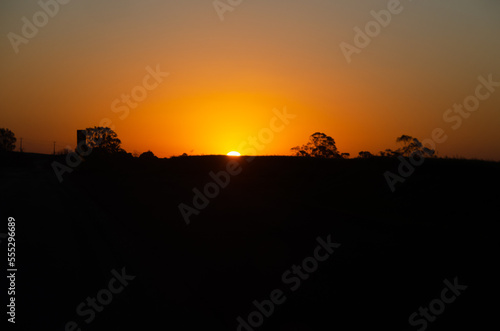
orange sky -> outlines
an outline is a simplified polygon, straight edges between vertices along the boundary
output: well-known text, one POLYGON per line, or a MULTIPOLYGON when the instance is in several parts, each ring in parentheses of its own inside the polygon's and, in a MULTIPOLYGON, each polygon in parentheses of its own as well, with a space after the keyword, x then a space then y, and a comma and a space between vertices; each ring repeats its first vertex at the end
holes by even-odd
POLYGON ((286 109, 297 116, 258 154, 290 154, 290 148, 306 142, 310 134, 319 131, 334 137, 339 150, 354 155, 363 150, 374 152, 396 147, 395 138, 403 133, 421 139, 430 138, 434 128, 443 128, 450 138, 436 147, 440 155, 460 156, 500 160, 500 88, 484 101, 456 131, 442 119, 445 111, 474 93, 479 83, 477 77, 492 75, 493 80, 500 82, 500 2, 487 0, 400 1, 401 11, 348 63, 339 45, 344 42, 354 45, 354 26, 362 27, 374 19, 370 12, 387 9, 389 1, 301 1, 297 0, 247 1, 225 13, 222 22, 211 1, 108 0, 72 1, 60 7, 58 12, 25 44, 19 44, 17 53, 8 36, 11 32, 22 36, 23 16, 31 21, 40 8, 36 2, 5 0, 0 4, 1 31, 4 36, 0 46, 2 76, 0 90, 0 127, 10 128, 18 138, 24 137, 24 151, 51 153, 53 140, 60 150, 68 144, 75 145, 76 130, 98 125, 104 117, 109 119, 127 151, 140 153, 149 150, 162 157, 183 154, 226 154, 268 126, 274 109, 286 109), (111 104, 123 94, 139 91, 150 66, 169 73, 123 120, 120 112, 113 112, 111 104))

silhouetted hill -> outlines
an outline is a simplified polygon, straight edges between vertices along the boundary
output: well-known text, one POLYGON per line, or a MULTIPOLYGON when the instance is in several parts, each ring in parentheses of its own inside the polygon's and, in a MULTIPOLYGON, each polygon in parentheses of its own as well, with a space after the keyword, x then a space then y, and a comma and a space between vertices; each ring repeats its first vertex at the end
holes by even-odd
POLYGON ((39 329, 63 330, 67 322, 73 320, 84 330, 150 330, 156 325, 166 329, 185 330, 237 330, 237 316, 245 319, 256 309, 252 302, 269 299, 272 290, 281 289, 286 298, 257 330, 325 330, 325 324, 332 330, 419 330, 408 323, 410 315, 440 296, 447 278, 469 286, 428 326, 428 330, 480 329, 493 320, 497 310, 496 295, 498 248, 498 188, 500 184, 500 163, 469 160, 429 159, 392 193, 384 177, 386 171, 396 172, 400 161, 389 158, 334 160, 287 157, 257 157, 249 164, 246 159, 221 156, 182 157, 169 159, 95 158, 84 162, 59 183, 51 167, 51 161, 64 162, 64 157, 8 153, 0 155, 2 218, 16 217, 19 266, 19 316, 26 330, 39 329), (124 268, 135 277, 88 326, 75 310, 80 303, 108 285, 112 270, 124 268), (194 188, 202 189, 214 178, 208 174, 226 169, 229 159, 240 163, 241 173, 230 177, 230 183, 197 215, 192 215, 188 226, 179 211, 179 204, 193 205, 194 188), (306 278, 294 292, 282 279, 285 272, 314 254, 318 237, 326 241, 328 236, 340 246, 306 278))

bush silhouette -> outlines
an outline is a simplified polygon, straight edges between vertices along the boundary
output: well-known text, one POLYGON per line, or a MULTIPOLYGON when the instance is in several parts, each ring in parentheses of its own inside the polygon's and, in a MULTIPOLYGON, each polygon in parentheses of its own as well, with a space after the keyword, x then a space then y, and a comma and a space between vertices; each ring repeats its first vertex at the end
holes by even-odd
POLYGON ((139 157, 140 160, 155 160, 159 158, 155 156, 153 152, 149 151, 142 153, 139 157))
POLYGON ((324 158, 342 158, 341 154, 338 151, 333 138, 323 133, 317 132, 311 135, 307 144, 300 146, 292 147, 293 155, 298 156, 302 156, 324 158))
POLYGON ((92 128, 86 128, 86 145, 94 150, 98 152, 109 154, 119 153, 124 151, 121 147, 121 141, 113 130, 107 127, 96 127, 92 128))
POLYGON ((359 151, 358 158, 370 158, 374 156, 373 154, 367 151, 361 151, 360 153, 359 151))
POLYGON ((13 151, 15 148, 15 143, 17 140, 15 137, 14 133, 9 129, 4 128, 0 128, 0 152, 5 151, 13 151))

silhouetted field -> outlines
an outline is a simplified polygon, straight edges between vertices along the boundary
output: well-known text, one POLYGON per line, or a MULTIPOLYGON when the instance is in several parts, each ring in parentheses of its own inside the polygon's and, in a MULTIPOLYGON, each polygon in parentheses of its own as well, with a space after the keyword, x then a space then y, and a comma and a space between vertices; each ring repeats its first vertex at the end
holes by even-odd
POLYGON ((84 330, 151 330, 155 329, 174 330, 237 330, 239 315, 245 320, 256 308, 251 302, 268 300, 273 289, 281 289, 287 301, 274 307, 274 311, 257 330, 419 330, 408 322, 410 315, 440 296, 446 278, 469 286, 428 326, 428 330, 455 330, 459 327, 480 330, 494 320, 498 310, 498 210, 500 179, 500 163, 469 160, 429 159, 392 193, 383 175, 385 171, 397 172, 399 160, 390 158, 337 160, 287 157, 257 157, 249 164, 246 159, 221 156, 183 157, 157 160, 119 159, 88 159, 59 183, 51 167, 52 160, 64 161, 64 156, 8 153, 0 156, 2 220, 15 216, 17 224, 18 273, 17 316, 25 330, 65 330, 66 322, 75 321, 84 330), (181 202, 192 206, 193 188, 201 190, 212 180, 208 173, 224 170, 229 160, 238 160, 242 169, 198 215, 192 215, 188 226, 177 208, 181 202), (112 271, 124 268, 135 277, 88 325, 75 311, 78 305, 108 286, 112 271), (285 272, 314 254, 318 237, 325 239, 330 235, 332 242, 342 244, 292 291, 290 284, 281 280, 285 272))

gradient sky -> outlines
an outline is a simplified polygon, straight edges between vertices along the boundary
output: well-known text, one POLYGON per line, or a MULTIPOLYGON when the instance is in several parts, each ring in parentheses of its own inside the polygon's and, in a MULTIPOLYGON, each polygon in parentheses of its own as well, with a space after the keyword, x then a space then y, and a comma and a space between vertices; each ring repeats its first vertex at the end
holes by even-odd
POLYGON ((27 44, 20 44, 17 55, 8 37, 10 31, 22 36, 23 16, 32 21, 33 15, 41 9, 36 1, 2 0, 0 7, 1 100, 0 127, 10 128, 18 138, 23 137, 24 151, 52 153, 52 141, 56 141, 58 150, 76 143, 76 130, 98 125, 104 117, 110 119, 125 149, 130 152, 151 150, 160 157, 183 154, 226 154, 270 124, 274 107, 298 115, 260 154, 290 154, 291 147, 305 143, 312 132, 321 131, 333 137, 339 150, 355 156, 360 151, 376 152, 396 147, 395 138, 403 133, 422 139, 430 138, 434 128, 444 128, 449 140, 437 146, 438 154, 500 160, 500 87, 456 130, 443 120, 443 112, 475 92, 479 75, 500 81, 500 0, 400 0, 404 10, 364 48, 348 64, 339 46, 341 42, 354 43, 354 26, 362 27, 373 19, 369 12, 386 9, 389 1, 317 0, 245 0, 220 20, 211 0, 162 1, 158 0, 73 0, 59 9, 27 44), (113 101, 142 83, 147 67, 158 66, 170 75, 123 119, 111 109, 113 101))

